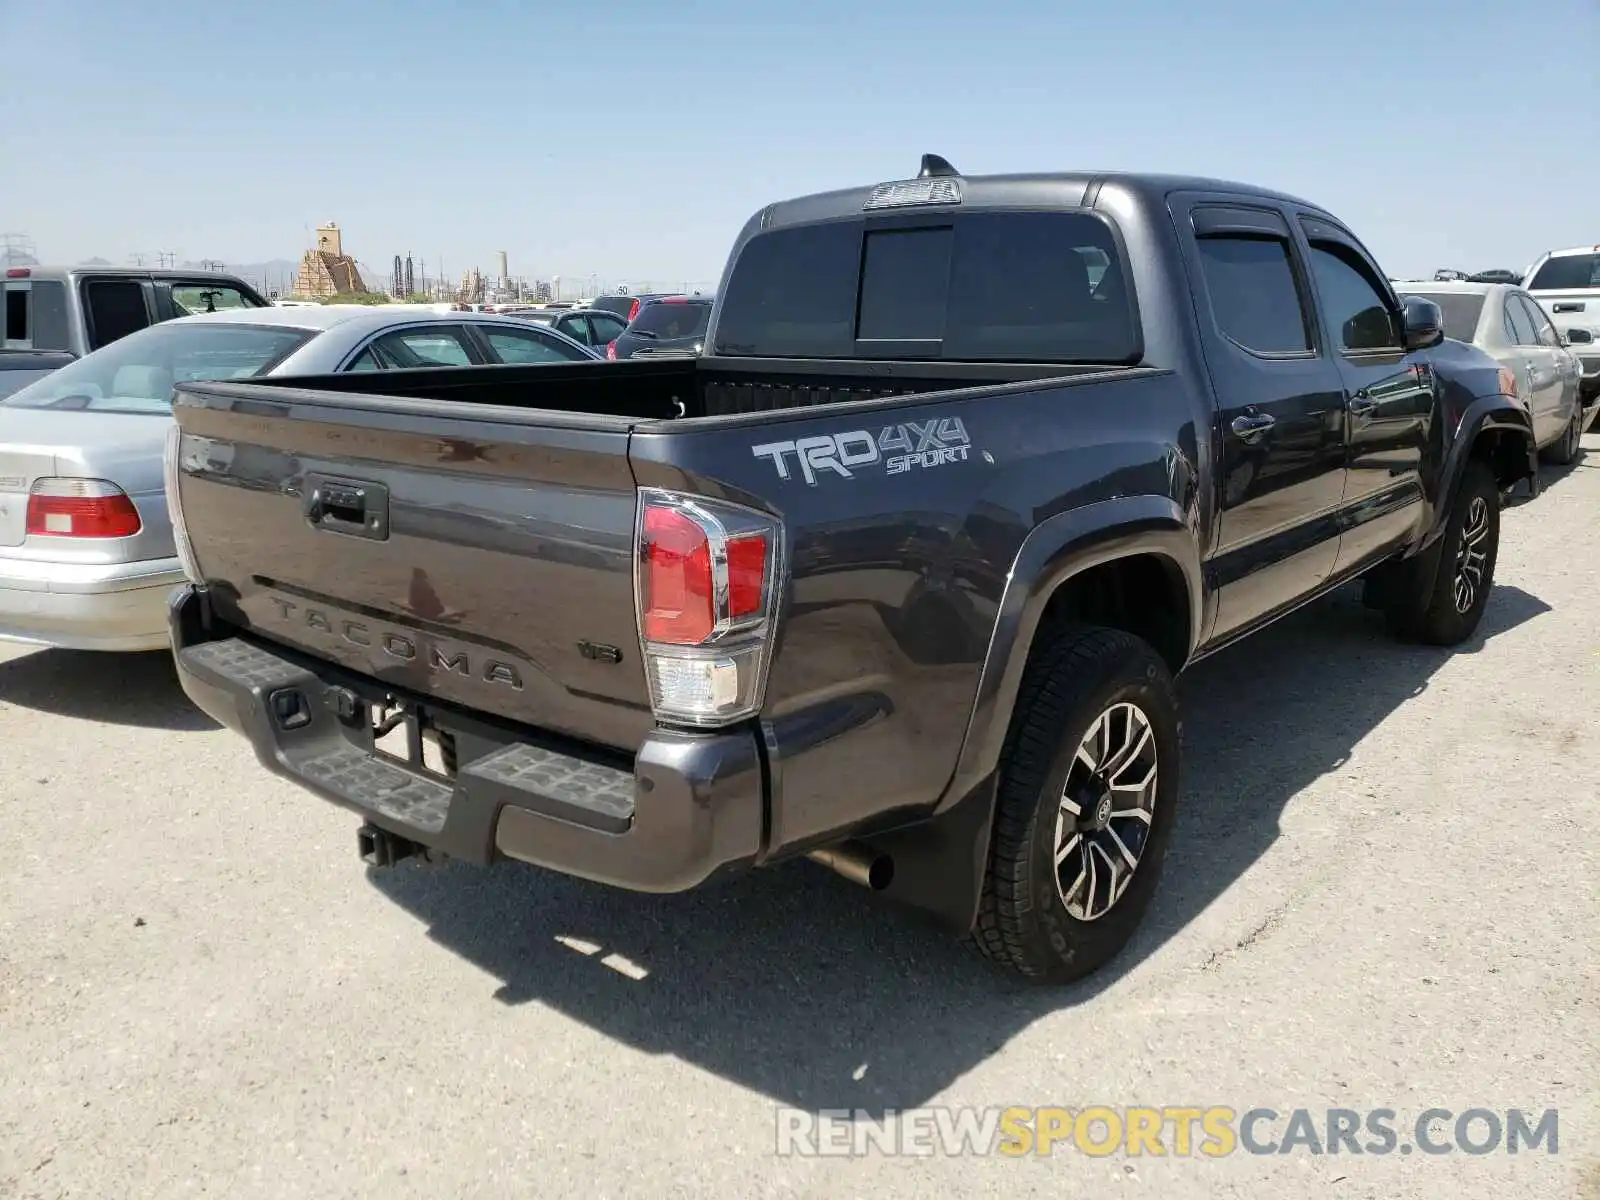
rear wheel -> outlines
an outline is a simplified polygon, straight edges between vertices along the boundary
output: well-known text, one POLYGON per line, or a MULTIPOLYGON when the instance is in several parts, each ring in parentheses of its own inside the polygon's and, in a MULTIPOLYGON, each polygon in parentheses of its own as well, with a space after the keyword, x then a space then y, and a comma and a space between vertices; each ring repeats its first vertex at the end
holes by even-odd
POLYGON ((1423 595, 1419 590, 1394 597, 1386 606, 1386 615, 1392 628, 1402 637, 1437 645, 1455 645, 1465 640, 1475 632, 1488 602, 1497 558, 1501 492, 1486 463, 1474 460, 1467 464, 1443 537, 1438 568, 1430 591, 1423 595))
POLYGON ((1561 438, 1542 453, 1546 461, 1555 465, 1568 465, 1575 461, 1580 453, 1584 423, 1584 411, 1581 404, 1575 404, 1573 414, 1561 438))
POLYGON ((1136 931, 1157 884, 1179 796, 1179 723, 1173 683, 1164 662, 1146 642, 1120 630, 1077 626, 1053 632, 1036 651, 1025 678, 1007 742, 988 866, 972 941, 983 955, 1024 975, 1052 983, 1086 976, 1116 955, 1136 931))

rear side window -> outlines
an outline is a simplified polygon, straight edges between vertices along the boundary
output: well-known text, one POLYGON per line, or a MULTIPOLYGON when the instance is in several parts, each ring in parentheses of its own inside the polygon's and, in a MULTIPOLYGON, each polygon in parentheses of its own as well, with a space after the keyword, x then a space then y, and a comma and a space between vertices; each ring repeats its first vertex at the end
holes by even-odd
POLYGON ((701 336, 705 333, 709 319, 710 305, 703 303, 680 303, 665 301, 645 306, 626 330, 630 333, 651 335, 659 339, 675 339, 701 336))
POLYGON ((1272 237, 1213 236, 1200 238, 1197 243, 1207 292, 1219 332, 1242 348, 1261 354, 1303 353, 1313 349, 1286 242, 1272 237))
POLYGON ((1404 295, 1413 295, 1435 303, 1440 309, 1443 316, 1445 337, 1469 343, 1474 341, 1486 296, 1482 294, 1409 292, 1404 295))
POLYGON ((150 322, 146 307, 143 287, 139 282, 120 280, 89 281, 84 287, 84 297, 93 332, 93 346, 97 349, 148 326, 150 322))
POLYGON ((942 223, 919 222, 898 228, 879 219, 848 221, 776 231, 756 236, 740 251, 723 300, 716 353, 735 356, 859 358, 904 355, 959 361, 1124 362, 1137 360, 1140 343, 1123 261, 1107 223, 1082 213, 961 213, 942 223))

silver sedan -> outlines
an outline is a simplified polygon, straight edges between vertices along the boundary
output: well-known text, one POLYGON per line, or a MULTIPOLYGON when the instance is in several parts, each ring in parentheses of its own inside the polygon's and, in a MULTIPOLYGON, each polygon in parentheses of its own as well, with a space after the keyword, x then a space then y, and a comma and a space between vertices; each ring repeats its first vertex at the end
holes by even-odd
POLYGON ((1581 363, 1540 306, 1522 288, 1504 284, 1436 281, 1423 284, 1397 283, 1396 288, 1401 295, 1415 295, 1436 303, 1443 313, 1446 337, 1478 345, 1515 376, 1517 395, 1529 410, 1539 448, 1552 463, 1570 463, 1580 454, 1581 436, 1594 414, 1593 406, 1585 410, 1580 393, 1581 363))
POLYGON ((242 310, 178 319, 129 335, 0 400, 0 640, 69 648, 116 651, 154 649, 167 645, 165 598, 184 577, 175 549, 163 486, 163 455, 174 383, 190 380, 502 363, 603 361, 595 351, 556 331, 504 315, 345 305, 242 310))

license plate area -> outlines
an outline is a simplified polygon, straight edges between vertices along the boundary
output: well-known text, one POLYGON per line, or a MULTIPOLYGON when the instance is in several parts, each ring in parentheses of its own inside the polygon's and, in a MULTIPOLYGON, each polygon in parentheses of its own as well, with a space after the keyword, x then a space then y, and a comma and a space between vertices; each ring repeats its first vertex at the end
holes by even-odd
POLYGON ((368 726, 372 739, 372 749, 375 754, 441 780, 453 781, 457 772, 457 755, 454 735, 437 724, 425 707, 390 696, 366 705, 368 726))

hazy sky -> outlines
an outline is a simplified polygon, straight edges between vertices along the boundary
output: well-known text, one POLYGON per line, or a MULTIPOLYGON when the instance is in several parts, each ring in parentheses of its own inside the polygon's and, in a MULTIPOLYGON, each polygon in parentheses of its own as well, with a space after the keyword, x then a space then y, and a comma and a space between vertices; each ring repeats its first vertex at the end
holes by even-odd
POLYGON ((0 0, 0 231, 28 233, 46 262, 177 250, 179 258, 238 262, 299 257, 317 221, 338 219, 349 251, 380 270, 408 249, 456 275, 506 249, 514 274, 713 280, 743 219, 774 198, 913 174, 922 151, 941 152, 965 173, 1092 168, 1196 172, 1281 187, 1327 206, 1353 225, 1391 275, 1524 266, 1546 247, 1600 241, 1600 157, 1592 151, 1600 97, 1600 0, 1303 3, 1197 0, 821 1, 780 8, 754 0, 460 0, 295 0, 210 4, 147 0, 0 0))

